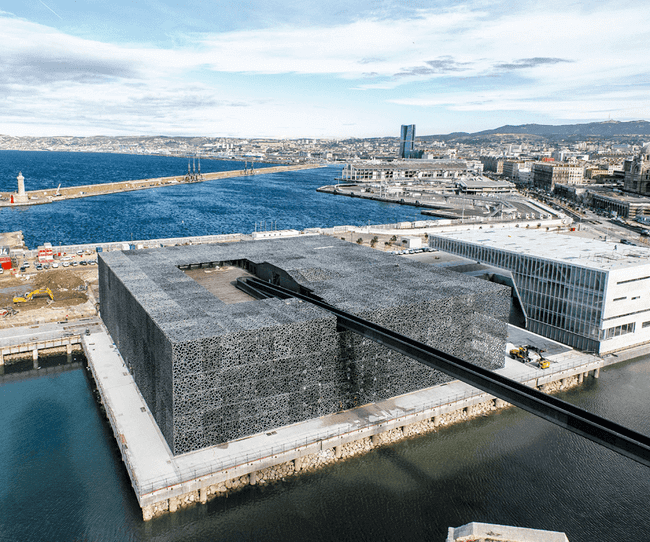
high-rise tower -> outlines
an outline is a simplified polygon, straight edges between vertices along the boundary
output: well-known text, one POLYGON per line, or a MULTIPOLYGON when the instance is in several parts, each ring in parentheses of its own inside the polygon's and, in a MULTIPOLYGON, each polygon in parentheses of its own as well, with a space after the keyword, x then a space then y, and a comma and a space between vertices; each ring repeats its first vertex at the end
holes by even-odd
POLYGON ((415 125, 401 125, 399 158, 406 158, 411 158, 414 152, 415 130, 415 125))

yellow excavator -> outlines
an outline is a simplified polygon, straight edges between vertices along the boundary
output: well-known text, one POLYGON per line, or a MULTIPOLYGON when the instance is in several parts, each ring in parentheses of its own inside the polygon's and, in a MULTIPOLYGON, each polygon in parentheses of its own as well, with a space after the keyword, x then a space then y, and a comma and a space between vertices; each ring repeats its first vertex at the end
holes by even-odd
POLYGON ((30 301, 35 297, 40 296, 46 296, 53 300, 54 298, 52 291, 47 287, 43 288, 37 289, 31 292, 25 293, 24 296, 17 296, 13 298, 13 303, 18 303, 30 301))
POLYGON ((550 361, 543 357, 544 349, 530 345, 527 346, 530 361, 537 364, 540 369, 546 369, 550 367, 550 361))
POLYGON ((511 357, 524 363, 532 362, 542 369, 546 369, 550 367, 550 361, 546 359, 542 356, 544 350, 531 345, 523 346, 516 347, 510 350, 509 353, 511 357))
POLYGON ((513 359, 521 361, 524 363, 529 361, 528 350, 527 346, 519 346, 521 347, 516 347, 510 350, 509 354, 513 359))

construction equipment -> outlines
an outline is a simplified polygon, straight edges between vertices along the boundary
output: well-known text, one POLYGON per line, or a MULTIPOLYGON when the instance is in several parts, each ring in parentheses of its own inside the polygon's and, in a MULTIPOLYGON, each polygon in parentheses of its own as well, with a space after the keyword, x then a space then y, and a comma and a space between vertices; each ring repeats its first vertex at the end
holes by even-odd
POLYGON ((521 361, 525 364, 529 359, 528 348, 525 346, 522 346, 511 349, 509 353, 511 358, 521 361))
POLYGON ((545 350, 532 345, 528 345, 527 347, 529 359, 532 362, 542 369, 546 369, 550 367, 550 361, 544 358, 542 354, 545 350))
POLYGON ((550 367, 550 361, 544 358, 543 355, 544 350, 532 345, 526 345, 513 348, 509 352, 510 357, 520 361, 523 363, 533 363, 542 369, 546 369, 550 367))
POLYGON ((25 293, 23 297, 17 296, 13 298, 13 303, 18 303, 30 301, 37 296, 48 296, 53 302, 54 298, 52 291, 47 287, 43 288, 37 289, 31 292, 25 293))

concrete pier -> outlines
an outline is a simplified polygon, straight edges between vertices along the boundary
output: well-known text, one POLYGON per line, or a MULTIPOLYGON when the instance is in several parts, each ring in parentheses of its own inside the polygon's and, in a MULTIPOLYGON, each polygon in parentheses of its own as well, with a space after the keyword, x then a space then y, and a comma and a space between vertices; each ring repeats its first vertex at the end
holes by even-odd
POLYGON ((0 207, 6 206, 11 207, 15 206, 36 205, 45 204, 63 200, 80 198, 166 186, 207 181, 218 179, 301 170, 322 167, 314 164, 293 165, 266 167, 253 170, 249 169, 208 173, 201 174, 199 178, 189 177, 185 175, 149 179, 145 179, 77 186, 28 191, 24 191, 24 178, 19 175, 19 194, 0 193, 8 198, 7 201, 0 201, 0 207), (22 194, 20 191, 22 181, 22 194))
POLYGON ((449 527, 446 542, 479 541, 489 540, 494 542, 498 541, 511 542, 569 542, 567 536, 562 532, 542 530, 511 526, 473 522, 456 528, 449 527))
POLYGON ((81 334, 87 330, 99 325, 100 319, 95 317, 76 322, 49 323, 24 327, 16 327, 0 329, 0 375, 3 379, 12 378, 22 378, 26 372, 15 373, 5 368, 16 362, 31 359, 34 376, 40 371, 49 372, 41 367, 41 357, 56 354, 66 355, 66 365, 76 368, 78 364, 72 363, 72 351, 81 349, 81 334))
POLYGON ((42 352, 64 347, 69 361, 71 357, 73 345, 80 344, 80 334, 70 334, 69 336, 40 340, 26 342, 22 342, 20 338, 13 344, 0 338, 0 366, 4 366, 6 362, 6 357, 30 353, 34 364, 34 369, 38 369, 39 365, 39 357, 42 352))
MULTIPOLYGON (((485 413, 507 404, 458 380, 316 419, 310 420, 231 442, 176 456, 172 454, 109 335, 98 325, 89 335, 82 335, 81 340, 104 407, 145 520, 234 491, 246 485, 263 483, 306 470, 410 436, 432 430, 436 427, 485 413)), ((578 375, 599 370, 603 363, 601 359, 591 355, 579 353, 556 343, 556 353, 552 354, 552 345, 547 348, 551 369, 539 370, 507 358, 505 367, 496 372, 537 388, 544 388, 563 379, 578 379, 578 375)), ((529 333, 527 343, 534 342, 529 333)))

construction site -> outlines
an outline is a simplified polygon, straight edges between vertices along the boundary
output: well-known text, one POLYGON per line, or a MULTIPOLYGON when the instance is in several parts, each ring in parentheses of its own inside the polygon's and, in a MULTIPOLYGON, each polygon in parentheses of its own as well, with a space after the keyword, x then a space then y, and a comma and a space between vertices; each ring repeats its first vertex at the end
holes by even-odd
POLYGON ((6 273, 0 276, 0 329, 4 328, 89 317, 97 314, 95 291, 97 287, 97 269, 80 267, 80 268, 54 270, 38 273, 28 273, 17 276, 6 273))

